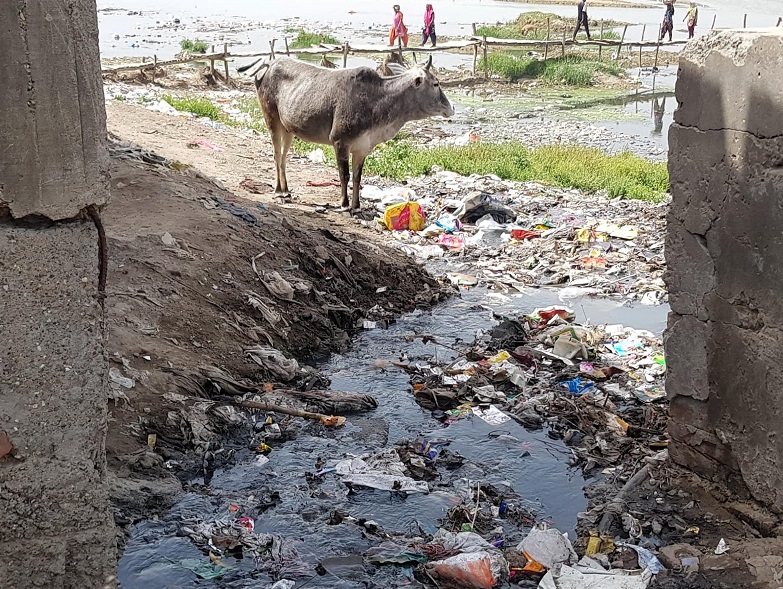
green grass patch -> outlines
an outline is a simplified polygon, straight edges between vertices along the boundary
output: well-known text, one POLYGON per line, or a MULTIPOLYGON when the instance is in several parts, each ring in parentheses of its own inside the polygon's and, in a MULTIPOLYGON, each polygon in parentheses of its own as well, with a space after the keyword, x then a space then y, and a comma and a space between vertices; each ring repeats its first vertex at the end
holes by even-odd
POLYGON ((504 179, 518 181, 535 181, 543 184, 592 192, 604 189, 613 198, 637 199, 656 202, 661 200, 669 190, 668 170, 664 162, 651 162, 630 153, 608 155, 596 149, 579 146, 547 146, 531 149, 519 143, 493 144, 476 144, 463 147, 448 146, 429 149, 418 147, 406 140, 394 140, 380 146, 368 157, 365 167, 365 174, 382 176, 399 180, 428 173, 435 166, 464 175, 477 174, 494 174, 504 179))
MULTIPOLYGON (((596 73, 602 73, 619 76, 625 71, 615 63, 595 61, 576 56, 570 56, 545 60, 541 60, 522 57, 506 52, 492 52, 487 57, 488 68, 491 72, 511 80, 526 78, 540 79, 549 85, 584 87, 591 86, 596 73)), ((482 58, 482 69, 484 63, 482 58)))
POLYGON ((214 121, 223 120, 224 116, 222 112, 216 105, 206 98, 192 97, 180 98, 169 95, 164 95, 163 100, 179 111, 189 112, 201 117, 206 117, 214 121))
POLYGON ((193 54, 204 54, 208 51, 209 46, 207 42, 199 39, 193 40, 186 38, 181 41, 180 44, 182 51, 193 54))
POLYGON ((290 43, 289 47, 298 49, 309 48, 315 45, 325 44, 332 45, 341 44, 336 38, 326 33, 320 33, 307 31, 301 28, 298 32, 297 37, 290 43))

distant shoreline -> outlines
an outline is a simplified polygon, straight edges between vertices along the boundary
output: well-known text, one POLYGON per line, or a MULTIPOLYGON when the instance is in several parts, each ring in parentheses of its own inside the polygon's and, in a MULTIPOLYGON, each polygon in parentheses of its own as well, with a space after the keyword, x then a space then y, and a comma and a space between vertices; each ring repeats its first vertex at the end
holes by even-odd
MULTIPOLYGON (((622 0, 592 0, 589 4, 590 7, 619 8, 658 8, 657 4, 637 2, 630 2, 622 0)), ((578 0, 499 0, 505 2, 523 4, 556 5, 576 5, 578 0)))

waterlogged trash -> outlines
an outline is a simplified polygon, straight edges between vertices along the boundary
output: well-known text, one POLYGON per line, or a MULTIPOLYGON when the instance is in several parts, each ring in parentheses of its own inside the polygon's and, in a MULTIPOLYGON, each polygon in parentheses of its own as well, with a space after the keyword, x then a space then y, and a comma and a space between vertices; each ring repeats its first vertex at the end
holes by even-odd
POLYGON ((284 354, 278 350, 270 347, 260 346, 244 349, 245 355, 259 365, 268 370, 271 375, 285 382, 293 380, 299 372, 299 366, 297 360, 286 358, 284 354))
POLYGON ((500 425, 512 419, 510 417, 498 409, 493 404, 487 408, 475 407, 472 408, 473 414, 477 416, 490 425, 500 425))
POLYGON ((429 493, 429 485, 424 481, 417 481, 405 475, 406 469, 396 450, 392 448, 375 454, 341 461, 335 465, 335 473, 340 475, 343 483, 382 490, 410 493, 429 493))
POLYGON ((665 570, 665 568, 656 556, 650 551, 640 546, 622 543, 618 545, 634 550, 638 555, 639 564, 641 568, 649 570, 654 576, 665 570))
POLYGON ((578 558, 568 538, 556 529, 547 527, 546 524, 539 524, 531 530, 526 538, 518 545, 517 549, 527 554, 534 560, 549 569, 560 563, 576 563, 578 558))
POLYGON ((478 279, 473 276, 461 273, 448 273, 447 276, 451 283, 455 285, 462 286, 476 286, 478 283, 478 279))
POLYGON ((219 565, 212 562, 208 562, 196 559, 184 559, 179 561, 179 565, 192 572, 201 579, 208 580, 216 580, 221 578, 225 575, 227 571, 225 566, 221 564, 219 565))
POLYGON ((426 214, 418 202, 409 201, 408 202, 392 205, 386 208, 384 215, 384 223, 390 231, 402 231, 406 230, 417 231, 423 230, 426 225, 426 214))
POLYGON ((396 564, 400 565, 427 562, 427 557, 421 553, 412 551, 409 547, 401 545, 391 541, 387 541, 366 551, 365 555, 369 563, 376 565, 389 564, 396 564))
POLYGON ((291 580, 281 580, 271 585, 266 589, 293 589, 296 585, 295 581, 291 580))
POLYGON ((500 551, 476 533, 468 532, 453 533, 440 529, 428 545, 447 553, 459 552, 457 555, 425 565, 426 574, 442 586, 450 586, 468 589, 491 589, 508 575, 508 564, 500 551))

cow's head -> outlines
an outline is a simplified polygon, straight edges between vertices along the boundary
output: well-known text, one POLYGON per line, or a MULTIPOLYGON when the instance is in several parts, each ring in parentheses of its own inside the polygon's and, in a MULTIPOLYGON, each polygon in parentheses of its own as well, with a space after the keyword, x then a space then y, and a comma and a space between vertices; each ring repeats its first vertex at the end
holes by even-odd
POLYGON ((455 109, 444 93, 432 68, 432 55, 425 64, 407 68, 398 64, 390 63, 386 65, 393 74, 406 77, 410 84, 416 101, 416 106, 427 116, 437 116, 450 117, 454 115, 455 109))

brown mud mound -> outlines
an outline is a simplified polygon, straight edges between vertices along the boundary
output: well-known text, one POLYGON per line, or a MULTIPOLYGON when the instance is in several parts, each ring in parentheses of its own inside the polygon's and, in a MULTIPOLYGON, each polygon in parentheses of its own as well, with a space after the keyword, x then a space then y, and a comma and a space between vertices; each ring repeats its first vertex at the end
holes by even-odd
POLYGON ((260 365, 249 349, 273 349, 290 359, 307 360, 347 348, 351 335, 369 319, 381 324, 417 307, 427 307, 446 296, 446 291, 411 260, 345 231, 330 230, 324 215, 299 211, 293 220, 291 210, 240 199, 193 169, 176 171, 177 165, 139 148, 115 142, 112 148, 112 203, 102 214, 108 240, 109 261, 106 309, 111 385, 110 418, 107 446, 118 523, 129 523, 167 508, 179 485, 163 462, 184 456, 191 448, 168 441, 163 435, 149 441, 156 451, 147 449, 147 436, 157 431, 175 415, 190 410, 185 399, 193 387, 186 381, 202 367, 210 365, 249 384, 293 380, 260 365))

